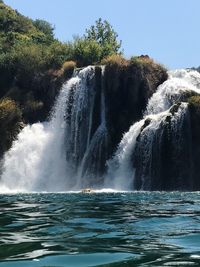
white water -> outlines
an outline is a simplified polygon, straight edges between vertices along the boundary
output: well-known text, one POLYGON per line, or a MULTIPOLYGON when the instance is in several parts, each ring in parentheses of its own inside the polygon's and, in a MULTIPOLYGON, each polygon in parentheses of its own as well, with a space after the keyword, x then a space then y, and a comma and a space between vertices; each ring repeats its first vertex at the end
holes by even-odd
POLYGON ((80 71, 77 75, 79 80, 73 90, 73 100, 71 104, 71 109, 70 118, 67 124, 67 132, 66 136, 67 140, 66 147, 68 157, 67 159, 71 164, 72 167, 76 170, 81 163, 81 161, 85 153, 89 146, 91 138, 91 133, 93 114, 94 102, 96 91, 95 93, 94 87, 95 67, 90 66, 80 71))
POLYGON ((195 71, 184 70, 185 69, 181 70, 169 71, 169 77, 167 81, 160 85, 149 101, 145 114, 145 115, 156 114, 165 111, 171 107, 175 102, 179 101, 184 93, 191 91, 199 94, 200 92, 200 73, 199 73, 195 71))
POLYGON ((156 168, 154 163, 155 159, 153 152, 156 146, 157 159, 158 163, 157 168, 162 162, 159 161, 160 153, 160 147, 162 144, 162 138, 164 127, 168 123, 166 119, 170 116, 170 126, 171 124, 170 138, 174 143, 174 151, 179 147, 179 143, 182 135, 183 135, 182 128, 187 111, 188 107, 188 103, 184 103, 182 102, 179 107, 177 111, 172 115, 169 109, 166 111, 160 113, 147 116, 151 121, 149 125, 145 127, 143 131, 140 134, 139 146, 140 148, 139 152, 140 156, 140 161, 142 160, 142 163, 140 162, 140 169, 141 175, 140 179, 141 185, 141 190, 149 190, 151 187, 151 182, 150 177, 153 169, 156 168))
MULTIPOLYGON (((96 159, 97 165, 102 151, 106 132, 105 113, 105 101, 103 89, 101 93, 101 123, 92 137, 92 127, 94 103, 96 92, 94 86, 95 68, 90 66, 76 73, 76 76, 69 80, 63 87, 57 99, 49 121, 44 123, 36 123, 32 125, 27 125, 19 134, 17 140, 13 142, 12 148, 4 155, 2 173, 0 185, 0 192, 30 192, 35 191, 59 192, 69 190, 80 190, 83 184, 81 179, 84 174, 84 168, 88 173, 92 163, 92 154, 96 153, 96 159)), ((102 75, 104 70, 102 66, 102 75)))
MULTIPOLYGON (((89 108, 88 114, 92 114, 90 104, 91 104, 85 96, 84 88, 89 88, 85 85, 88 74, 91 79, 94 72, 92 67, 88 67, 81 71, 73 78, 68 81, 63 87, 57 99, 49 122, 41 123, 36 123, 32 125, 28 125, 19 133, 17 140, 13 142, 12 148, 5 154, 3 161, 3 169, 0 186, 0 191, 7 192, 15 191, 19 192, 42 191, 49 191, 53 192, 58 191, 62 191, 70 189, 74 183, 72 180, 72 169, 71 162, 66 162, 66 147, 73 135, 74 141, 73 153, 76 153, 79 144, 78 135, 80 128, 79 124, 84 110, 89 108), (69 115, 66 111, 66 105, 70 105, 70 94, 74 91, 75 93, 75 102, 76 106, 72 106, 72 114, 71 127, 68 127, 65 117, 69 115)), ((85 141, 88 143, 91 125, 91 117, 88 118, 88 125, 84 124, 83 126, 87 132, 85 141)))
MULTIPOLYGON (((99 174, 92 173, 92 169, 96 171, 97 172, 101 169, 101 158, 103 153, 107 153, 105 151, 107 147, 106 145, 107 139, 106 115, 105 112, 105 94, 104 90, 103 79, 102 78, 101 91, 101 119, 100 124, 89 143, 85 152, 82 160, 78 170, 78 177, 76 187, 77 188, 87 187, 90 186, 90 181, 87 180, 91 179, 91 178, 97 181, 98 179, 97 175, 99 174), (83 183, 83 178, 85 175, 85 180, 83 183)), ((102 66, 102 77, 104 74, 105 68, 106 67, 102 66)))
MULTIPOLYGON (((125 133, 119 145, 117 150, 112 159, 107 162, 108 168, 108 172, 105 179, 105 186, 110 186, 113 188, 120 190, 125 190, 133 188, 135 171, 132 161, 134 151, 139 133, 142 137, 141 140, 146 148, 146 159, 151 156, 151 149, 153 137, 160 126, 165 120, 167 116, 171 116, 170 109, 176 101, 181 101, 183 94, 187 92, 192 92, 200 94, 200 75, 197 71, 181 70, 177 70, 173 71, 169 71, 169 79, 159 86, 157 90, 150 99, 142 120, 132 125, 127 133, 125 133), (149 125, 142 130, 145 120, 150 120, 149 125), (146 134, 147 138, 144 138, 146 134)), ((180 117, 184 116, 185 112, 187 112, 187 103, 182 103, 172 120, 175 132, 180 126, 180 117)))
MULTIPOLYGON (((68 190, 79 190, 83 187, 89 186, 91 181, 94 186, 100 177, 93 171, 101 169, 102 158, 107 147, 107 139, 108 137, 105 112, 106 112, 104 89, 103 83, 101 90, 101 114, 100 123, 95 132, 92 134, 92 125, 94 112, 96 92, 94 84, 95 72, 95 67, 87 67, 79 72, 64 85, 59 95, 52 112, 50 121, 45 123, 38 123, 31 125, 27 125, 19 134, 17 140, 13 142, 12 148, 5 154, 3 162, 3 171, 0 184, 0 192, 26 192, 39 191, 60 192, 68 190)), ((179 70, 177 71, 169 72, 169 79, 160 86, 149 101, 145 114, 143 119, 131 126, 129 131, 124 135, 113 158, 108 161, 108 173, 105 179, 104 187, 112 188, 114 190, 129 190, 133 188, 135 170, 132 165, 132 159, 138 136, 142 133, 146 143, 147 158, 151 156, 151 148, 153 137, 162 122, 164 122, 167 116, 171 116, 170 109, 173 104, 180 100, 183 94, 189 91, 200 93, 200 74, 194 71, 179 70), (143 125, 148 118, 149 123, 143 130, 143 125)), ((176 131, 181 118, 187 110, 187 105, 182 103, 178 110, 175 114, 172 121, 176 131)), ((104 70, 102 67, 102 76, 104 70)))
POLYGON ((131 167, 131 156, 135 146, 137 136, 138 136, 144 123, 144 119, 140 121, 135 123, 123 137, 113 158, 113 159, 109 160, 107 164, 108 166, 108 172, 105 179, 105 186, 114 188, 118 190, 128 190, 133 187, 132 186, 134 174, 134 170, 131 167))
POLYGON ((31 125, 27 125, 20 133, 17 139, 13 144, 11 149, 4 155, 3 171, 0 188, 7 191, 13 190, 20 191, 29 191, 52 190, 54 191, 61 190, 65 184, 65 178, 67 167, 65 157, 64 145, 65 129, 66 129, 64 117, 65 113, 65 104, 69 95, 70 88, 77 83, 77 78, 73 78, 68 83, 64 85, 56 102, 50 121, 45 123, 38 123, 31 125))

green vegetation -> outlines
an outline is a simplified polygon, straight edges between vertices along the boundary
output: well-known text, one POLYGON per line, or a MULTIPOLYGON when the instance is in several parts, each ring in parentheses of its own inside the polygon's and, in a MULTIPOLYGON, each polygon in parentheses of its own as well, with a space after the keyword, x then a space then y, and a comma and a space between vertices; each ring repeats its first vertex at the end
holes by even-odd
MULTIPOLYGON (((163 67, 155 63, 147 56, 134 58, 127 60, 122 56, 121 45, 121 41, 118 40, 118 36, 108 21, 104 21, 100 18, 92 26, 87 29, 82 37, 78 36, 69 42, 63 43, 57 40, 54 36, 54 27, 46 21, 38 19, 33 20, 22 15, 17 11, 6 5, 0 0, 0 105, 0 121, 1 131, 0 135, 3 141, 4 147, 0 144, 0 157, 5 149, 8 149, 11 140, 13 139, 23 123, 31 123, 46 120, 53 105, 55 98, 59 91, 63 82, 71 77, 75 68, 89 65, 106 64, 106 71, 109 82, 112 83, 113 75, 119 75, 119 80, 126 71, 128 80, 129 72, 135 72, 135 80, 139 72, 147 76, 149 83, 159 84, 161 82, 152 80, 162 76, 161 80, 166 79, 165 72, 163 67), (13 129, 9 123, 13 123, 13 129), (152 70, 155 74, 150 74, 152 70), (160 71, 159 75, 156 74, 160 71)), ((125 84, 130 82, 125 79, 125 84)))
POLYGON ((20 130, 23 126, 21 122, 21 112, 15 101, 8 99, 4 99, 0 101, 0 137, 1 135, 0 142, 0 155, 5 151, 10 148, 12 142, 20 130))
POLYGON ((47 36, 48 36, 51 41, 53 41, 54 35, 53 30, 54 32, 54 27, 51 27, 53 26, 49 23, 43 20, 37 19, 34 22, 33 20, 33 24, 37 29, 38 30, 45 34, 47 36))
POLYGON ((56 95, 62 83, 72 75, 73 71, 76 66, 81 67, 93 64, 98 64, 106 56, 118 53, 121 45, 117 40, 117 34, 109 23, 100 19, 94 25, 87 29, 85 35, 81 37, 76 37, 70 42, 62 43, 54 38, 54 27, 49 23, 43 20, 37 19, 35 21, 22 15, 17 11, 6 5, 0 0, 0 98, 10 98, 17 102, 22 114, 23 121, 26 123, 32 123, 40 120, 45 120, 49 113, 56 95))
POLYGON ((0 102, 0 124, 2 133, 0 134, 4 147, 0 144, 0 155, 9 147, 10 141, 14 138, 20 127, 23 123, 32 123, 45 120, 48 116, 56 96, 63 82, 71 77, 76 66, 81 67, 91 64, 98 64, 103 58, 120 52, 121 42, 117 42, 117 34, 112 27, 107 21, 97 20, 95 24, 88 29, 82 37, 76 37, 70 42, 62 43, 54 38, 54 27, 46 21, 39 19, 33 20, 20 14, 19 12, 6 5, 3 1, 0 1, 0 102))
POLYGON ((116 32, 114 31, 112 27, 106 20, 104 22, 100 17, 95 23, 95 25, 93 25, 88 29, 86 29, 86 32, 83 37, 76 36, 73 41, 68 43, 69 49, 70 56, 68 57, 77 62, 77 66, 81 67, 93 64, 98 64, 105 58, 114 54, 120 54, 121 40, 119 43, 117 39, 118 36, 116 32))
POLYGON ((99 44, 96 41, 92 40, 88 40, 84 38, 77 37, 76 36, 71 44, 70 42, 71 50, 71 59, 77 62, 77 66, 80 67, 89 65, 98 64, 101 58, 101 48, 99 44))
POLYGON ((111 66, 109 67, 113 66, 117 66, 120 67, 127 66, 129 63, 129 61, 125 59, 122 55, 118 54, 113 54, 103 59, 101 62, 102 65, 111 66))
POLYGON ((88 29, 86 29, 86 33, 84 36, 86 40, 92 41, 96 41, 97 43, 100 47, 100 54, 99 61, 102 59, 111 55, 120 53, 121 43, 122 42, 117 40, 118 36, 118 35, 111 26, 107 20, 103 21, 100 17, 96 22, 96 24, 92 26, 88 29))
POLYGON ((149 69, 155 68, 159 69, 159 68, 163 70, 163 69, 167 70, 166 69, 163 65, 159 64, 156 62, 151 58, 147 55, 143 55, 139 56, 131 57, 130 61, 129 61, 131 65, 135 65, 141 68, 151 68, 149 69))
POLYGON ((66 79, 70 78, 71 77, 73 73, 75 68, 76 68, 76 62, 72 61, 67 61, 63 63, 61 70, 61 76, 62 74, 65 78, 66 79))
POLYGON ((113 54, 105 58, 101 61, 101 64, 105 65, 108 67, 114 67, 112 66, 123 68, 130 66, 134 66, 145 71, 145 69, 151 70, 153 71, 154 69, 162 71, 166 71, 165 67, 160 64, 157 63, 147 55, 143 56, 145 55, 135 57, 131 57, 131 59, 129 60, 125 59, 121 54, 113 54))
POLYGON ((72 47, 71 44, 64 44, 55 39, 53 31, 54 29, 49 23, 43 20, 36 20, 34 21, 20 14, 15 10, 6 5, 1 0, 0 5, 0 98, 4 99, 8 97, 17 102, 22 114, 22 120, 27 123, 32 123, 37 121, 46 119, 51 108, 56 95, 63 81, 71 76, 76 64, 71 62, 70 64, 66 65, 66 61, 70 59, 72 54, 71 51, 72 47))
POLYGON ((167 72, 165 67, 157 63, 147 55, 137 56, 139 57, 133 57, 129 60, 125 59, 121 54, 114 54, 109 56, 101 61, 101 64, 106 65, 107 72, 111 71, 112 72, 117 70, 129 72, 132 70, 132 72, 138 73, 144 77, 146 77, 151 83, 159 85, 160 83, 160 78, 161 76, 163 81, 167 79, 167 72))

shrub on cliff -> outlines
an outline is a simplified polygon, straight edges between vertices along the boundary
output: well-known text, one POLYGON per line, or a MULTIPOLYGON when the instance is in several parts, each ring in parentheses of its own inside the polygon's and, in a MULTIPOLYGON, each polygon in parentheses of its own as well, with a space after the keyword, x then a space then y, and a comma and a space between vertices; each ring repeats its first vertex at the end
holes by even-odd
POLYGON ((128 65, 129 63, 129 61, 125 59, 122 55, 118 54, 115 54, 111 55, 103 59, 101 62, 102 65, 110 66, 114 66, 123 67, 128 65))
POLYGON ((133 57, 129 60, 125 59, 122 55, 118 54, 114 54, 104 58, 101 62, 101 64, 106 65, 106 68, 107 72, 111 72, 110 76, 114 75, 113 71, 123 70, 127 72, 128 73, 132 72, 131 73, 137 76, 137 72, 141 76, 148 82, 151 84, 154 84, 154 86, 158 86, 161 83, 165 81, 168 77, 167 71, 165 67, 157 63, 147 55, 143 56, 133 57))
POLYGON ((21 111, 15 102, 15 101, 8 99, 2 99, 0 102, 0 152, 0 156, 2 156, 2 153, 6 151, 6 150, 10 148, 12 141, 16 136, 20 130, 22 126, 22 116, 21 111))
POLYGON ((130 64, 134 65, 138 65, 136 66, 138 67, 146 69, 145 68, 147 69, 148 67, 149 70, 154 69, 158 69, 156 70, 160 69, 161 71, 165 70, 166 72, 166 68, 163 65, 159 64, 156 62, 151 58, 147 55, 140 55, 142 56, 137 56, 131 57, 130 62, 130 64))
POLYGON ((76 62, 72 61, 67 61, 65 62, 64 62, 61 69, 62 73, 62 75, 63 75, 65 79, 70 78, 73 74, 74 70, 76 67, 76 62))
POLYGON ((139 69, 142 75, 142 76, 146 77, 147 81, 151 84, 153 84, 157 86, 161 83, 168 79, 167 69, 164 66, 158 63, 157 63, 151 58, 147 55, 140 55, 142 56, 132 57, 130 60, 130 65, 134 68, 135 68, 139 69))

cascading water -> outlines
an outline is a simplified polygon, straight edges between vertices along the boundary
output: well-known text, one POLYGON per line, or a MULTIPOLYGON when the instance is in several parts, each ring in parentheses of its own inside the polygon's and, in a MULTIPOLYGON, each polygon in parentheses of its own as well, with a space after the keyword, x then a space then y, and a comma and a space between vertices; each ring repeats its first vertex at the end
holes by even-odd
POLYGON ((199 94, 200 92, 200 75, 198 72, 189 70, 176 70, 174 71, 169 71, 169 79, 161 85, 158 88, 149 101, 145 114, 146 115, 155 114, 159 114, 157 113, 162 112, 168 109, 175 103, 178 101, 181 101, 188 92, 191 92, 199 94))
MULTIPOLYGON (((182 101, 187 94, 200 94, 200 74, 195 71, 183 70, 169 71, 169 79, 160 86, 150 99, 144 114, 144 118, 140 121, 135 123, 123 137, 113 158, 108 161, 108 173, 105 179, 105 185, 119 190, 142 189, 147 190, 164 188, 162 186, 159 188, 161 178, 158 174, 160 166, 165 159, 159 160, 158 158, 162 152, 160 148, 163 141, 162 136, 165 128, 165 134, 170 131, 172 134, 170 138, 173 144, 172 149, 180 148, 181 146, 185 148, 184 152, 180 150, 182 152, 187 154, 188 164, 190 166, 189 157, 189 148, 184 146, 182 136, 187 131, 187 135, 186 139, 190 142, 189 134, 186 129, 189 124, 187 113, 188 105, 187 103, 182 103, 176 106, 174 104, 182 101), (152 176, 156 178, 157 188, 151 180, 152 176), (152 172, 158 172, 155 174, 152 172)), ((174 173, 174 176, 181 176, 183 174, 178 173, 174 173)), ((187 176, 189 172, 192 169, 188 169, 187 176)), ((181 180, 181 177, 175 178, 181 180)))
MULTIPOLYGON (((82 74, 79 84, 71 94, 71 101, 72 109, 68 112, 67 127, 67 131, 66 135, 67 139, 67 160, 73 170, 73 176, 74 180, 73 189, 79 189, 93 185, 93 186, 98 184, 98 177, 100 177, 102 166, 105 161, 106 151, 107 132, 105 114, 105 101, 103 79, 101 79, 100 89, 96 87, 95 78, 95 67, 88 67, 86 72, 84 69, 79 75, 82 74), (95 119, 95 102, 98 97, 98 91, 100 91, 99 97, 100 109, 99 123, 94 129, 95 119)), ((103 77, 104 73, 104 68, 102 65, 101 70, 101 76, 103 77)))
MULTIPOLYGON (((94 81, 95 77, 95 68, 90 66, 78 72, 78 73, 64 85, 58 97, 51 115, 49 122, 35 124, 26 126, 19 134, 17 140, 13 142, 12 148, 4 155, 0 189, 2 191, 7 191, 11 190, 20 191, 61 191, 73 189, 79 189, 83 186, 79 179, 82 174, 86 165, 85 161, 88 156, 88 149, 92 152, 93 146, 101 153, 101 145, 97 144, 104 138, 98 136, 105 136, 106 131, 105 122, 105 106, 102 110, 102 116, 99 128, 92 134, 92 127, 94 103, 96 94, 94 81), (77 171, 80 167, 82 170, 77 171)), ((102 92, 102 106, 104 106, 104 97, 102 92)))
POLYGON ((51 115, 51 118, 49 122, 41 123, 37 123, 32 125, 28 125, 19 133, 17 140, 13 143, 12 147, 5 155, 3 161, 3 171, 1 179, 1 188, 6 191, 10 190, 23 191, 36 191, 45 190, 43 191, 60 190, 66 183, 65 174, 66 176, 67 168, 65 157, 64 143, 66 128, 65 115, 66 105, 66 101, 68 101, 70 89, 77 84, 77 78, 73 78, 68 83, 64 85, 59 95, 51 115))
MULTIPOLYGON (((187 129, 189 129, 188 110, 188 104, 183 102, 174 106, 170 109, 164 112, 154 115, 149 115, 147 121, 147 126, 143 128, 138 136, 132 160, 133 165, 135 169, 134 184, 134 189, 151 190, 159 190, 176 189, 183 189, 185 188, 183 169, 186 170, 182 165, 187 161, 187 180, 189 180, 191 171, 190 167, 190 155, 188 150, 191 146, 189 145, 190 141, 190 135, 187 129), (178 160, 181 158, 182 160, 184 156, 185 162, 178 160), (165 180, 165 179, 167 179, 167 184, 165 180)), ((191 188, 188 183, 186 189, 190 189, 191 188)))
POLYGON ((56 191, 79 190, 85 187, 99 188, 106 187, 122 190, 142 189, 146 190, 167 188, 165 181, 169 177, 170 183, 175 183, 175 188, 179 188, 180 184, 187 188, 192 185, 186 181, 191 172, 190 155, 190 141, 188 109, 188 104, 183 102, 187 95, 200 94, 200 74, 194 71, 181 70, 169 72, 169 79, 161 85, 149 100, 143 119, 132 125, 129 131, 125 133, 113 157, 108 161, 109 141, 112 137, 109 133, 107 122, 107 105, 111 102, 106 102, 106 87, 104 83, 104 67, 98 67, 99 74, 97 76, 97 68, 90 66, 81 70, 76 71, 75 75, 63 87, 57 99, 49 121, 26 126, 19 134, 17 140, 13 142, 12 148, 4 154, 2 173, 0 184, 0 191, 56 191), (180 154, 188 163, 188 168, 181 171, 181 163, 176 160, 176 164, 171 161, 180 154), (162 165, 167 154, 168 165, 162 165), (108 169, 106 176, 105 171, 106 160, 108 169), (173 177, 169 170, 175 172, 173 177))
POLYGON ((102 182, 101 177, 102 161, 105 162, 106 160, 107 140, 108 136, 106 124, 105 111, 105 99, 103 87, 102 86, 101 97, 101 122, 94 135, 93 136, 89 145, 87 148, 79 168, 78 177, 78 181, 79 187, 80 189, 80 185, 87 187, 91 185, 91 182, 97 185, 99 179, 101 184, 102 182), (83 181, 83 177, 85 177, 84 182, 83 181))

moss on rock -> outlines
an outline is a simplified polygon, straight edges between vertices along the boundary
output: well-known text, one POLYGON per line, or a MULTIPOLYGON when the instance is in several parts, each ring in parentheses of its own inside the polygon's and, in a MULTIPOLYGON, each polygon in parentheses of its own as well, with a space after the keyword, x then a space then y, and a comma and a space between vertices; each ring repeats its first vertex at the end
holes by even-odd
POLYGON ((22 128, 23 126, 22 119, 22 115, 20 110, 16 102, 10 99, 2 99, 0 102, 0 158, 3 154, 3 153, 11 147, 12 142, 16 137, 19 132, 22 128))

